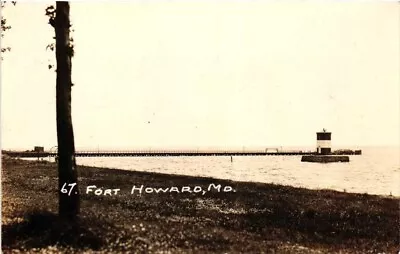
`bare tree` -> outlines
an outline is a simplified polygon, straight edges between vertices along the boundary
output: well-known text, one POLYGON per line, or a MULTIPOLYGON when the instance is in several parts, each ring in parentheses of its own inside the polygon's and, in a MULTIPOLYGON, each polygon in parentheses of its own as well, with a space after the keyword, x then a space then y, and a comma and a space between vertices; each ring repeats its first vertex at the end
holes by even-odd
POLYGON ((57 126, 58 155, 59 193, 59 215, 66 218, 72 219, 76 218, 79 213, 80 207, 80 200, 77 175, 78 176, 75 158, 75 150, 74 137, 71 113, 71 91, 72 87, 71 76, 71 59, 73 55, 73 47, 70 35, 70 7, 69 2, 61 2, 57 1, 55 11, 53 6, 46 8, 46 15, 50 16, 49 23, 54 27, 55 31, 56 73, 56 104, 57 126))
MULTIPOLYGON (((71 113, 71 90, 72 86, 71 77, 71 70, 72 66, 71 61, 73 54, 72 38, 70 36, 70 9, 69 2, 61 2, 57 1, 55 10, 53 6, 49 6, 46 10, 46 15, 50 17, 49 22, 55 29, 55 46, 51 43, 48 47, 56 52, 57 75, 56 82, 56 100, 58 155, 59 193, 59 215, 66 218, 72 219, 76 218, 79 213, 80 207, 80 203, 75 155, 75 150, 73 129, 71 113)), ((1 38, 4 38, 4 32, 12 28, 7 23, 7 21, 2 15, 1 20, 1 38)), ((10 47, 2 48, 1 53, 9 51, 10 47)), ((5 1, 1 1, 1 9, 5 8, 5 1)), ((16 5, 15 0, 11 4, 16 5)), ((49 64, 49 68, 53 67, 49 64)))

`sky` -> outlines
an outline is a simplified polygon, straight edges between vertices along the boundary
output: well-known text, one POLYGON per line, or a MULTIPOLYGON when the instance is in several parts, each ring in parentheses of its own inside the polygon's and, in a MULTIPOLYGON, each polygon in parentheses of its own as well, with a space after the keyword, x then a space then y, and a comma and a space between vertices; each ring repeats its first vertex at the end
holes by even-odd
MULTIPOLYGON (((94 3, 72 2, 71 7, 75 53, 72 64, 72 114, 76 148, 117 149, 137 147, 254 147, 299 146, 316 147, 316 132, 325 128, 332 133, 332 147, 346 147, 399 145, 400 88, 400 31, 400 8, 396 2, 369 2, 253 1, 249 2, 227 1, 186 2, 182 1, 103 2, 94 3)), ((2 46, 12 47, 1 63, 1 141, 3 149, 31 149, 38 144, 48 149, 56 145, 55 71, 47 69, 48 64, 55 64, 54 52, 46 51, 46 45, 53 41, 54 32, 44 13, 45 3, 19 3, 15 6, 8 5, 2 12, 12 27, 1 41, 2 46)))

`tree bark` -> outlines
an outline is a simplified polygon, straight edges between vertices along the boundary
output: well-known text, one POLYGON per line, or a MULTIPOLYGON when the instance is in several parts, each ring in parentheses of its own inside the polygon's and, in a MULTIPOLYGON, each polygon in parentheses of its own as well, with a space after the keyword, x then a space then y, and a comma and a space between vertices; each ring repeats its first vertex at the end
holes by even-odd
POLYGON ((71 77, 71 69, 72 47, 70 40, 70 20, 69 15, 70 9, 69 2, 62 2, 56 1, 56 13, 54 25, 56 38, 56 60, 57 64, 56 93, 57 136, 58 146, 58 167, 59 181, 58 185, 59 189, 59 214, 60 216, 72 219, 76 218, 79 213, 80 205, 76 163, 75 158, 75 150, 73 129, 71 113, 71 90, 72 86, 71 77), (68 184, 75 184, 72 189, 68 184))

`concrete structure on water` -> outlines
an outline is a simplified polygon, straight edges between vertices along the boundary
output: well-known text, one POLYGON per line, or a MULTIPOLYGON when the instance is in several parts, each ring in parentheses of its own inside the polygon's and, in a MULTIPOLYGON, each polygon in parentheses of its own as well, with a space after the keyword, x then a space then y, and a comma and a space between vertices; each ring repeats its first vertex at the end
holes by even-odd
POLYGON ((349 156, 337 155, 303 155, 301 161, 304 162, 313 162, 322 163, 341 162, 349 162, 349 156))
POLYGON ((317 132, 317 153, 314 155, 303 155, 301 161, 304 162, 314 162, 321 163, 342 162, 349 162, 349 156, 343 155, 333 155, 331 149, 331 132, 327 132, 324 128, 322 132, 317 132))

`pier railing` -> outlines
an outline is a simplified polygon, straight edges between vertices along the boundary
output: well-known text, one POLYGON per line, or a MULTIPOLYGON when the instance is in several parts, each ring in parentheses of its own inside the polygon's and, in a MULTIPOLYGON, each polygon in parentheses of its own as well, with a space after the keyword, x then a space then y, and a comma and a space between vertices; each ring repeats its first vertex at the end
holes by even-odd
MULTIPOLYGON (((311 155, 316 154, 316 152, 310 151, 292 150, 292 151, 266 149, 262 149, 230 150, 226 149, 222 150, 210 150, 188 149, 189 150, 181 149, 172 150, 158 149, 138 149, 136 150, 115 150, 111 151, 89 150, 76 151, 75 156, 78 157, 139 157, 162 156, 290 156, 311 155)), ((30 151, 2 151, 3 154, 13 157, 28 158, 57 157, 57 152, 55 151, 40 152, 30 151)), ((342 154, 352 155, 361 154, 361 150, 351 151, 353 150, 347 150, 345 151, 340 151, 341 156, 342 154)))

